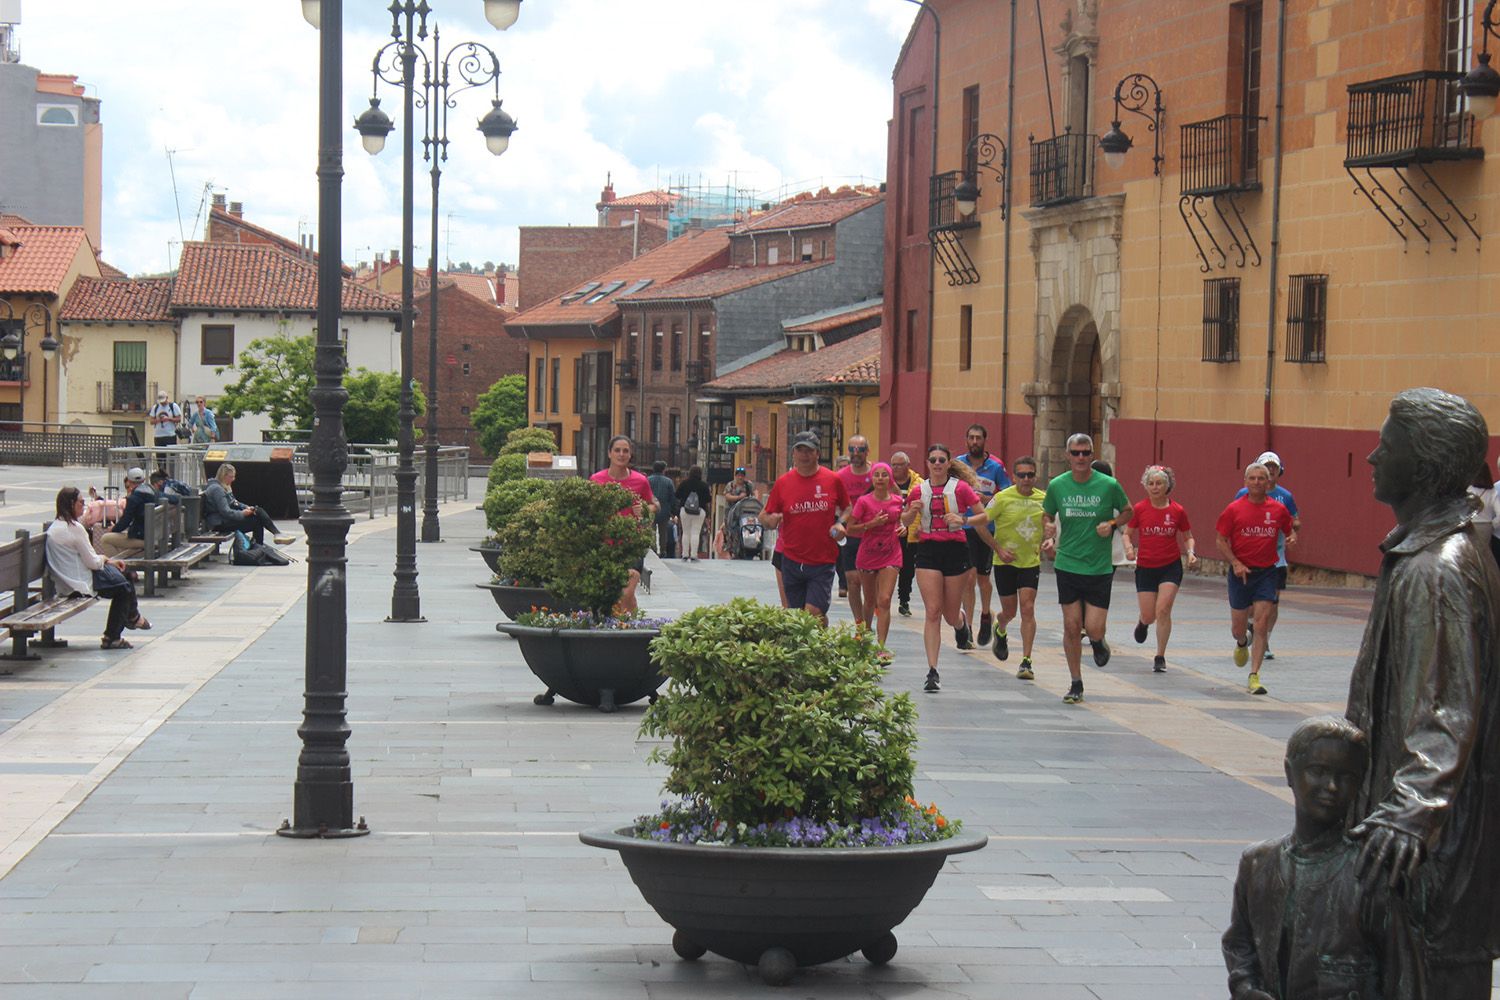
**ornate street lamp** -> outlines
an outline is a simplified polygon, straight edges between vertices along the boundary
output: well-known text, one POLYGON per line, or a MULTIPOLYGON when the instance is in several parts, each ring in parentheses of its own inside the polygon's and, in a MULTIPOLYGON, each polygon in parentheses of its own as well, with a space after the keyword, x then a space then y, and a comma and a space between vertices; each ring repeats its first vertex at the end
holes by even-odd
POLYGON ((1099 145, 1107 166, 1114 171, 1123 166, 1125 154, 1133 147, 1133 140, 1121 129, 1121 110, 1136 114, 1146 120, 1148 129, 1153 135, 1153 175, 1159 176, 1165 158, 1161 151, 1161 132, 1164 110, 1160 88, 1150 76, 1142 73, 1133 73, 1124 78, 1116 85, 1114 97, 1115 114, 1111 129, 1100 138, 1099 145), (1154 104, 1149 112, 1145 110, 1147 102, 1154 97, 1154 104))
MULTIPOLYGON (((8 361, 22 360, 16 367, 16 380, 18 384, 18 403, 22 413, 21 422, 24 427, 24 396, 26 381, 25 357, 26 353, 25 345, 27 329, 40 329, 43 335, 39 345, 45 360, 50 361, 61 346, 51 333, 52 314, 42 302, 34 302, 21 309, 19 316, 10 302, 0 299, 0 330, 6 331, 0 338, 0 354, 8 361)), ((44 364, 42 375, 43 400, 42 407, 42 422, 44 426, 47 414, 47 370, 44 364)))
MULTIPOLYGON (((448 114, 458 93, 493 83, 492 110, 477 124, 492 154, 503 154, 517 125, 499 106, 499 59, 490 48, 475 42, 460 43, 443 52, 437 27, 433 26, 431 49, 423 48, 429 34, 427 21, 431 10, 426 0, 391 0, 392 39, 377 52, 372 63, 372 95, 369 107, 354 121, 364 147, 372 156, 380 152, 394 126, 375 95, 381 82, 403 89, 403 243, 400 429, 398 441, 397 494, 397 550, 390 622, 422 622, 416 564, 413 372, 414 275, 413 268, 415 111, 422 111, 423 158, 431 163, 431 226, 427 414, 422 542, 441 541, 437 504, 438 484, 438 231, 441 164, 447 160, 448 114), (423 67, 420 85, 415 74, 419 58, 423 67)), ((485 14, 490 23, 503 30, 515 22, 521 0, 485 0, 485 14)))
POLYGON ((1500 31, 1495 20, 1496 0, 1489 0, 1482 14, 1481 25, 1484 41, 1477 65, 1467 73, 1459 85, 1459 92, 1468 99, 1469 108, 1478 119, 1486 119, 1494 113, 1500 92, 1500 74, 1490 64, 1491 57, 1488 48, 1491 37, 1500 39, 1500 31))
POLYGON ((1002 221, 1006 218, 1008 207, 1004 195, 1005 177, 1008 166, 1008 151, 1003 141, 995 134, 983 133, 975 137, 969 144, 965 152, 966 165, 971 157, 975 158, 972 172, 966 171, 964 179, 953 190, 955 207, 959 214, 966 217, 972 215, 976 210, 980 192, 977 182, 977 176, 980 171, 989 172, 1002 186, 1002 196, 999 208, 1002 221), (998 166, 995 161, 998 155, 998 166))
POLYGON ((308 537, 304 707, 292 819, 284 821, 277 834, 298 839, 356 837, 370 832, 363 819, 354 820, 352 767, 346 744, 350 734, 346 714, 347 658, 347 532, 354 519, 343 505, 343 475, 349 459, 342 418, 347 392, 342 385, 345 363, 340 338, 342 278, 341 264, 342 94, 342 0, 303 0, 304 15, 320 30, 319 145, 317 174, 319 183, 319 229, 315 382, 310 394, 315 416, 307 456, 313 477, 313 502, 300 518, 308 537))

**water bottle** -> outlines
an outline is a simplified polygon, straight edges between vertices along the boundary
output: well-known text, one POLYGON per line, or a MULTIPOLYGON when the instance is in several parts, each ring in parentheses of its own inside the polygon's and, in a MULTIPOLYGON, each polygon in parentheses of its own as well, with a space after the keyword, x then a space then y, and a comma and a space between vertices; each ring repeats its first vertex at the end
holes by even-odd
POLYGON ((829 532, 831 538, 835 538, 837 545, 841 547, 845 546, 847 541, 847 536, 840 533, 837 526, 832 526, 829 532))

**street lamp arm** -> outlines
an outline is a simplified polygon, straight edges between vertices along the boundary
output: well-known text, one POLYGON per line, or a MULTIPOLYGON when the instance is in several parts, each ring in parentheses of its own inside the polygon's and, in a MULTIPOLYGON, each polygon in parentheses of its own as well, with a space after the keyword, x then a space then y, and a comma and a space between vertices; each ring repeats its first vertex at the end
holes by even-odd
MULTIPOLYGON (((420 46, 399 39, 387 43, 378 50, 372 62, 372 75, 374 79, 372 94, 377 94, 380 81, 395 87, 405 87, 405 61, 408 57, 412 60, 414 80, 416 63, 420 61, 424 75, 430 72, 429 58, 420 46)), ((422 97, 419 91, 415 96, 419 106, 421 106, 422 97)))
POLYGON ((992 133, 981 133, 971 141, 966 152, 976 157, 973 164, 976 174, 980 171, 988 172, 997 180, 1003 183, 1008 164, 1008 151, 1003 140, 992 133), (999 162, 997 167, 995 163, 997 158, 999 162))
POLYGON ((1124 111, 1136 114, 1148 122, 1148 131, 1156 132, 1164 109, 1161 98, 1161 90, 1152 77, 1142 73, 1133 73, 1120 80, 1115 90, 1114 100, 1116 112, 1115 123, 1118 127, 1120 111, 1124 111), (1150 112, 1145 110, 1146 103, 1154 97, 1154 106, 1150 112))

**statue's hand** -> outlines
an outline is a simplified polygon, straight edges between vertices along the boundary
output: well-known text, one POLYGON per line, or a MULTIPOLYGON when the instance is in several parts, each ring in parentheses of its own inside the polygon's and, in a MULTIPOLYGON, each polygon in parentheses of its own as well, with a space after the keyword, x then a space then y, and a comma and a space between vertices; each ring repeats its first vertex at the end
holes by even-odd
POLYGON ((1424 859, 1425 849, 1421 840, 1413 835, 1393 828, 1365 821, 1358 824, 1349 832, 1354 838, 1363 840, 1358 861, 1358 877, 1367 887, 1384 871, 1388 871, 1387 886, 1393 890, 1403 890, 1414 878, 1417 870, 1424 859))

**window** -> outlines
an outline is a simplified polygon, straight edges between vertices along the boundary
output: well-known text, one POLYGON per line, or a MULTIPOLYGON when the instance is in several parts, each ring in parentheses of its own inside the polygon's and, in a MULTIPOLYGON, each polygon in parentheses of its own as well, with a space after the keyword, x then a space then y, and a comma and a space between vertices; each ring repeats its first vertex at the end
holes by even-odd
POLYGON ((771 265, 779 263, 779 246, 772 245, 767 248, 766 264, 771 265))
POLYGON ((802 262, 811 262, 813 259, 813 243, 809 240, 804 240, 802 244, 801 258, 802 262))
POLYGON ((1244 142, 1242 154, 1247 179, 1256 179, 1258 169, 1258 141, 1261 87, 1263 0, 1248 0, 1232 8, 1230 47, 1228 66, 1231 108, 1238 104, 1239 113, 1244 116, 1244 142))
POLYGON ((39 104, 37 108, 37 124, 48 126, 77 126, 79 122, 78 111, 73 105, 39 104))
POLYGON ((624 349, 624 357, 629 360, 633 360, 636 356, 636 350, 639 337, 639 332, 637 328, 633 326, 629 328, 624 349))
POLYGON ((649 437, 648 439, 651 444, 659 444, 661 437, 661 415, 659 410, 652 410, 650 416, 649 437))
POLYGON ((905 234, 912 237, 917 231, 918 216, 926 216, 927 198, 925 189, 929 181, 930 171, 919 162, 918 151, 924 127, 924 107, 919 106, 906 109, 906 140, 903 152, 903 173, 906 184, 905 207, 905 234))
POLYGON ((626 409, 624 416, 624 434, 634 440, 636 436, 636 414, 634 409, 626 409))
POLYGON ((466 406, 461 406, 461 414, 467 416, 470 414, 470 407, 465 405, 466 406))
POLYGON ((670 366, 672 371, 681 371, 683 360, 683 337, 681 329, 674 328, 672 333, 670 359, 670 366))
POLYGON ((663 331, 659 328, 654 331, 652 341, 652 352, 651 367, 653 371, 661 371, 663 366, 663 331))
POLYGON ((462 351, 467 352, 471 351, 471 345, 468 343, 462 343, 462 351))
POLYGON ((550 400, 552 413, 558 413, 560 404, 561 358, 553 358, 551 365, 550 400))
POLYGON ((972 323, 973 309, 971 305, 964 305, 960 307, 958 359, 959 370, 970 370, 972 363, 972 323))
POLYGON ((574 360, 574 388, 573 413, 578 414, 583 413, 584 383, 584 366, 582 358, 574 360))
POLYGON ((616 280, 610 282, 602 287, 595 293, 585 300, 585 304, 594 304, 599 302, 610 294, 623 286, 625 282, 621 280, 616 280))
POLYGON ((1286 361, 1296 363, 1326 363, 1326 330, 1328 275, 1291 275, 1289 283, 1287 326, 1286 361))
POLYGON ((825 239, 821 241, 821 249, 820 253, 821 259, 828 260, 828 241, 825 239))
POLYGON ((671 447, 675 449, 681 442, 681 414, 674 410, 669 413, 668 435, 668 442, 671 447))
POLYGON ((1206 362, 1225 363, 1238 361, 1239 279, 1235 278, 1208 279, 1204 283, 1202 360, 1206 362))
POLYGON ((146 380, 147 368, 147 342, 116 342, 113 346, 114 359, 113 392, 111 411, 146 411, 149 392, 146 380))
POLYGON ((462 375, 466 377, 471 375, 471 362, 463 362, 461 366, 462 375))
POLYGON ((1067 98, 1068 102, 1066 123, 1073 135, 1088 135, 1090 128, 1091 65, 1087 55, 1075 55, 1068 60, 1067 98))
POLYGON ((962 167, 965 178, 974 178, 977 172, 977 162, 978 152, 975 140, 979 134, 979 88, 977 84, 963 90, 962 121, 962 167))
POLYGON ((538 358, 535 363, 534 398, 534 410, 539 414, 545 412, 545 362, 544 358, 538 358))
POLYGON ((230 365, 234 363, 234 327, 230 325, 204 325, 201 329, 201 339, 200 356, 202 365, 230 365))
MULTIPOLYGON (((1442 34, 1444 61, 1443 66, 1445 70, 1466 74, 1473 66, 1473 42, 1472 27, 1474 20, 1474 0, 1442 0, 1442 34)), ((1459 94, 1456 86, 1448 86, 1446 90, 1447 111, 1456 116, 1465 106, 1465 99, 1459 94)))

